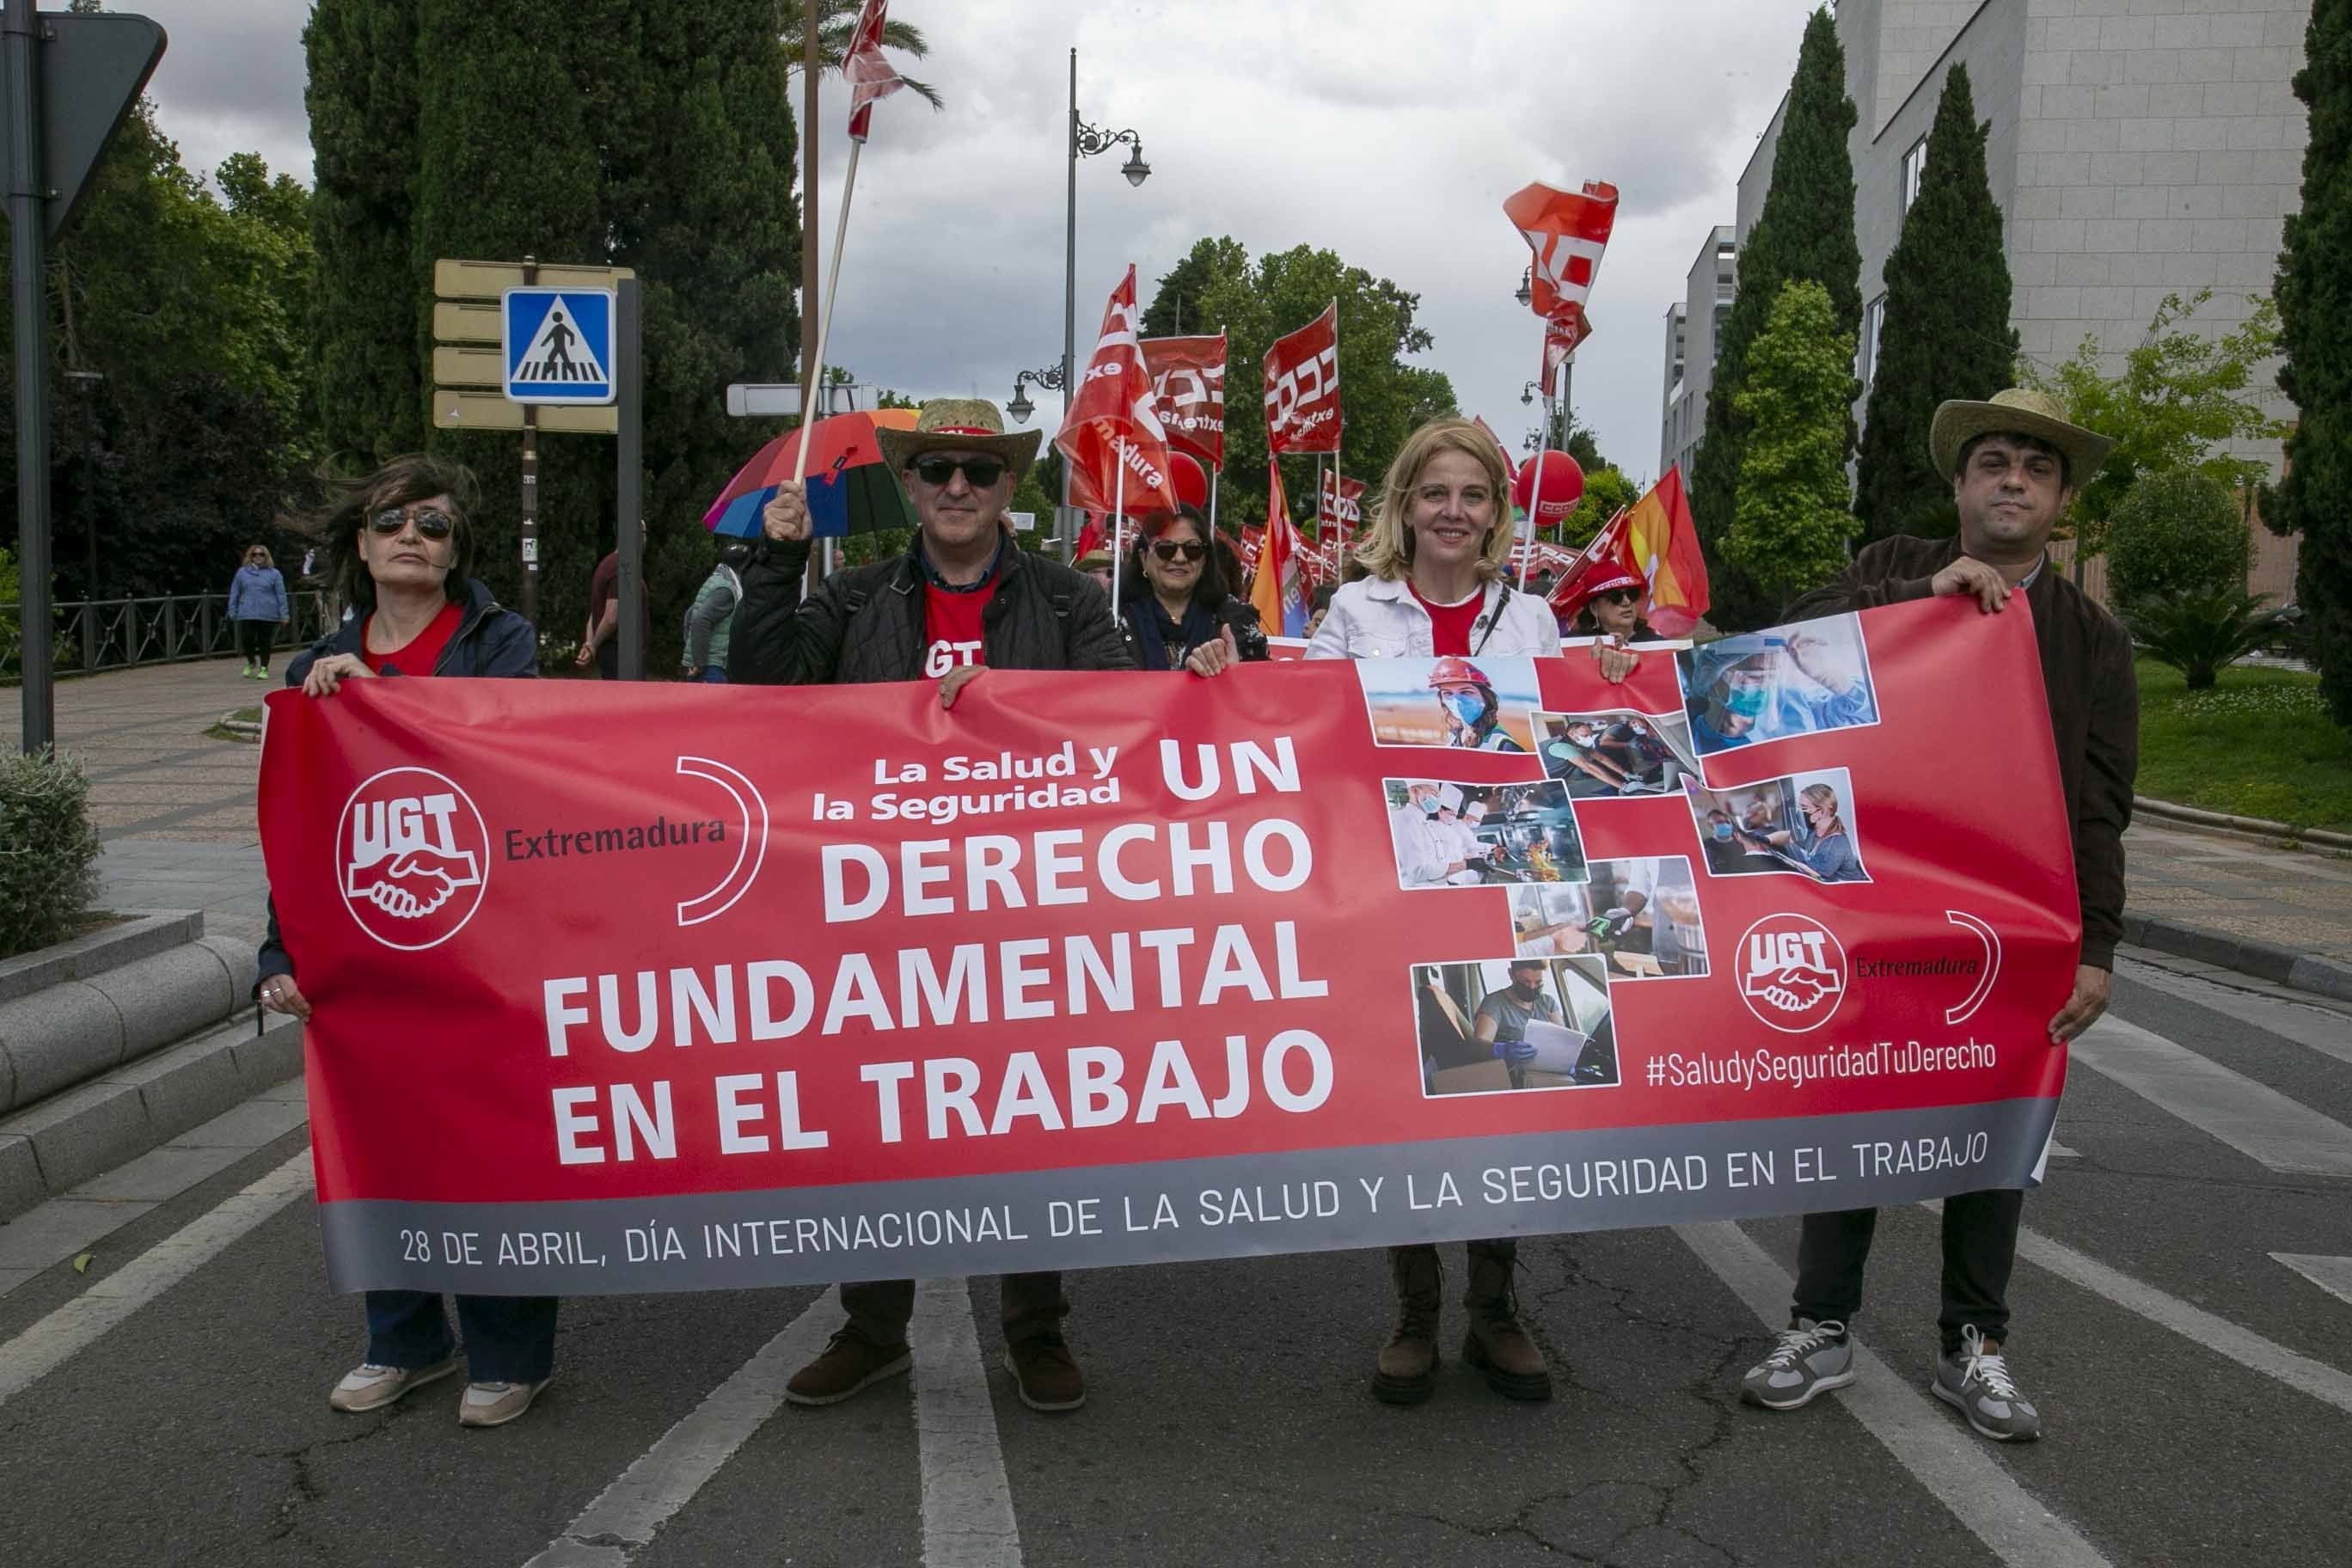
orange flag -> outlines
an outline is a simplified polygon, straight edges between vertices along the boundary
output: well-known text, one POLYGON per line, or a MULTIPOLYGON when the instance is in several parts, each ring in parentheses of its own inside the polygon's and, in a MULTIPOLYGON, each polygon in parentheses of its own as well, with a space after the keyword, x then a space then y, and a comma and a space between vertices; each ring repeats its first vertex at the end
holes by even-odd
POLYGON ((1678 468, 1674 468, 1625 514, 1624 548, 1632 564, 1649 583, 1647 623, 1660 635, 1672 637, 1687 636, 1710 605, 1708 578, 1678 468))

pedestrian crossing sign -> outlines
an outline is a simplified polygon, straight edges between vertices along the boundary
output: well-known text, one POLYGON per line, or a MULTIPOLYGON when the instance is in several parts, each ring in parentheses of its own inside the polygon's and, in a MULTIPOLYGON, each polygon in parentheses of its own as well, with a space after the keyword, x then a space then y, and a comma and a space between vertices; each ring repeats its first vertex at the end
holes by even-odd
POLYGON ((502 297, 505 398, 516 403, 605 405, 616 399, 613 363, 614 296, 612 289, 525 287, 506 289, 502 297))

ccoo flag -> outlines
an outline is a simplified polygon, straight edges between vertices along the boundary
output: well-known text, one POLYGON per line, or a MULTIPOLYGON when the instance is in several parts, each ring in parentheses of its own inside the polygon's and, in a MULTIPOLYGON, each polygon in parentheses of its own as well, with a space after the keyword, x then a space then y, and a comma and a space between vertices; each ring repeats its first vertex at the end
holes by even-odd
POLYGON ((1614 185, 1589 181, 1581 193, 1567 193, 1539 183, 1530 184, 1506 200, 1503 209, 1533 250, 1530 309, 1549 321, 1570 305, 1583 306, 1613 227, 1619 196, 1614 185))

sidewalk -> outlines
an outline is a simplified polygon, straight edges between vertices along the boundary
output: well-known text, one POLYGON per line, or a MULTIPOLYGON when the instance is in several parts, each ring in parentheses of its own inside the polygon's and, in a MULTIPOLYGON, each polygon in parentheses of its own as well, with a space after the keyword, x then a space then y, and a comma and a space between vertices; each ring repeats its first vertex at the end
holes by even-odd
MULTIPOLYGON (((239 679, 236 658, 115 672, 61 682, 57 690, 60 747, 81 757, 92 774, 92 813, 103 838, 101 903, 115 909, 204 909, 209 931, 257 941, 264 927, 266 889, 253 806, 259 749, 254 744, 209 739, 204 731, 232 708, 252 705, 275 687, 239 679)), ((2352 964, 2352 860, 2271 847, 2146 817, 2129 831, 2127 912, 2352 964)), ((0 707, 0 744, 16 745, 20 710, 12 692, 0 707)), ((1858 815, 1867 845, 1866 805, 1858 815)))

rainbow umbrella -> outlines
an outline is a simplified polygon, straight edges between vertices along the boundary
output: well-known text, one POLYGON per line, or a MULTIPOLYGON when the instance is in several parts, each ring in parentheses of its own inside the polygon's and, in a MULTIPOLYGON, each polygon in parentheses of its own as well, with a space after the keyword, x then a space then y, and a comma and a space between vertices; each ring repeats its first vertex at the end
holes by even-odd
MULTIPOLYGON (((916 527, 917 521, 898 482, 881 464, 877 428, 913 429, 918 415, 909 408, 840 414, 819 421, 805 432, 812 443, 807 468, 808 502, 814 536, 839 536, 878 530, 916 527)), ((792 479, 804 431, 793 430, 769 441, 740 468, 705 513, 704 527, 718 534, 755 539, 761 531, 761 511, 780 484, 792 479)))

